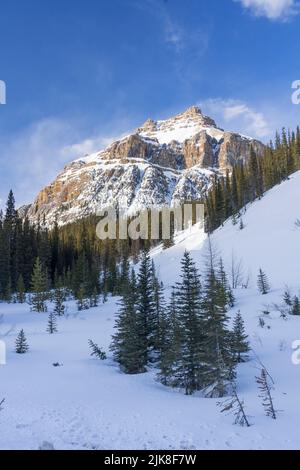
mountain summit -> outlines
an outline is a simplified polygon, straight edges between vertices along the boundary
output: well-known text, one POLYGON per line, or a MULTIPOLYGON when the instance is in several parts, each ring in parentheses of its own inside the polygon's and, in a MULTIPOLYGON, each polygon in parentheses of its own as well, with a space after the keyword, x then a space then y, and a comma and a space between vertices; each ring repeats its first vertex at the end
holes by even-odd
POLYGON ((165 205, 172 205, 182 201, 201 199, 206 192, 215 174, 223 174, 239 161, 247 161, 252 146, 260 155, 264 147, 262 143, 256 140, 218 128, 214 120, 202 113, 199 107, 194 106, 169 119, 156 121, 149 119, 133 133, 113 143, 104 150, 76 160, 67 165, 54 181, 40 192, 34 202, 24 210, 32 224, 45 218, 49 228, 56 220, 62 225, 97 212, 100 209, 112 205, 122 206, 132 213, 144 208, 152 206, 161 207, 165 205))

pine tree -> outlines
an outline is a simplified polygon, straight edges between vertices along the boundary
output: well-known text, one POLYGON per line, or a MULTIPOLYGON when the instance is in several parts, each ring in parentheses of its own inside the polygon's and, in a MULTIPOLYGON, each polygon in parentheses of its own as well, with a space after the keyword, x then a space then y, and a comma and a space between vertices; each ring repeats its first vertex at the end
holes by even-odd
POLYGON ((23 303, 26 301, 25 288, 24 280, 22 274, 20 274, 17 283, 17 290, 16 299, 18 303, 23 303))
POLYGON ((64 305, 65 297, 65 292, 63 287, 62 286, 62 282, 59 278, 56 288, 54 292, 54 303, 55 301, 54 309, 54 313, 59 316, 60 316, 64 315, 65 311, 65 303, 64 305))
POLYGON ((174 288, 171 294, 171 298, 168 306, 165 312, 163 312, 160 323, 160 339, 159 370, 158 377, 163 385, 169 385, 175 387, 180 386, 180 382, 177 382, 176 371, 176 366, 179 362, 181 357, 181 345, 182 341, 181 337, 181 333, 177 316, 176 295, 174 288))
POLYGON ((164 288, 163 283, 158 280, 155 273, 155 269, 154 264, 152 268, 153 278, 153 292, 155 313, 153 319, 151 335, 151 344, 153 344, 153 355, 152 359, 155 360, 157 359, 161 351, 162 346, 162 342, 164 341, 165 317, 165 312, 166 306, 164 296, 164 288))
POLYGON ((223 305, 223 309, 225 313, 226 312, 229 306, 231 308, 233 307, 235 303, 235 299, 231 288, 229 284, 227 275, 224 266, 222 258, 220 258, 218 266, 216 273, 216 278, 219 283, 219 302, 223 305))
POLYGON ((242 230, 246 227, 245 226, 242 218, 241 217, 239 225, 239 229, 242 230))
POLYGON ((293 298, 291 312, 292 315, 300 315, 300 303, 299 298, 298 296, 294 296, 293 298))
POLYGON ((181 281, 176 284, 176 303, 178 323, 181 334, 181 351, 180 355, 172 366, 174 373, 174 377, 173 384, 184 388, 187 395, 191 394, 202 388, 202 369, 201 365, 203 357, 203 349, 202 345, 203 337, 203 325, 201 319, 201 286, 199 274, 189 253, 186 251, 181 261, 181 281))
POLYGON ((260 267, 257 283, 258 287, 258 288, 260 292, 262 295, 266 295, 270 290, 270 288, 268 280, 266 275, 262 270, 260 267))
POLYGON ((98 304, 99 298, 97 289, 95 286, 93 293, 90 298, 89 300, 90 304, 90 307, 93 308, 98 306, 98 304))
POLYGON ((239 310, 235 316, 233 326, 232 344, 232 348, 234 356, 235 362, 240 363, 244 362, 248 360, 247 354, 250 350, 249 342, 247 340, 248 336, 245 333, 244 321, 241 314, 239 310))
POLYGON ((94 356, 101 360, 106 360, 107 358, 106 353, 103 351, 101 349, 98 345, 91 340, 88 341, 91 351, 91 356, 94 356))
POLYGON ((288 288, 287 287, 284 293, 283 299, 287 306, 291 307, 293 303, 292 300, 290 292, 288 288))
POLYGON ((86 310, 89 309, 89 303, 85 296, 85 290, 83 286, 81 286, 77 294, 77 307, 78 311, 86 310))
POLYGON ((18 335, 16 341, 16 353, 20 354, 24 354, 29 350, 29 346, 28 346, 24 331, 22 328, 18 335))
POLYGON ((136 305, 137 319, 139 330, 141 351, 144 356, 144 361, 145 365, 155 360, 155 339, 157 336, 157 331, 158 325, 154 299, 153 278, 153 266, 150 259, 149 253, 145 250, 143 250, 137 281, 137 301, 136 305))
POLYGON ((119 364, 122 371, 128 374, 138 374, 146 371, 147 361, 146 347, 147 347, 145 337, 142 337, 140 330, 140 323, 137 317, 136 305, 138 300, 137 287, 134 273, 133 271, 131 278, 131 287, 123 296, 120 303, 120 306, 115 323, 115 328, 116 332, 113 336, 110 348, 113 353, 113 357, 119 364))
POLYGON ((272 390, 273 386, 269 384, 269 376, 265 368, 262 368, 260 377, 256 377, 256 381, 258 385, 261 394, 258 396, 263 399, 262 400, 262 404, 265 410, 266 415, 271 417, 271 418, 275 420, 277 416, 276 415, 276 411, 274 407, 273 400, 271 393, 271 388, 272 390))
POLYGON ((202 306, 202 316, 205 323, 205 337, 203 342, 204 350, 204 354, 202 358, 204 365, 203 382, 206 389, 206 395, 210 397, 221 397, 225 395, 235 375, 234 369, 235 365, 232 353, 231 340, 232 337, 228 329, 227 324, 229 319, 226 313, 226 305, 224 309, 224 289, 221 282, 218 279, 215 273, 214 260, 214 255, 211 243, 209 243, 207 259, 206 273, 206 277, 204 285, 204 292, 202 306))
POLYGON ((50 312, 48 319, 48 323, 47 330, 46 330, 49 334, 53 334, 57 332, 57 323, 55 314, 52 312, 50 312))
POLYGON ((241 426, 245 426, 250 427, 249 419, 245 412, 244 404, 243 400, 240 399, 238 395, 235 386, 233 389, 233 396, 230 398, 222 402, 218 403, 222 408, 221 410, 222 414, 224 412, 228 413, 233 413, 234 417, 235 417, 234 424, 237 424, 241 426))
POLYGON ((47 291, 47 278, 42 266, 40 259, 36 258, 33 270, 31 281, 32 296, 31 297, 32 310, 38 312, 46 312, 47 310, 46 301, 48 296, 47 291))

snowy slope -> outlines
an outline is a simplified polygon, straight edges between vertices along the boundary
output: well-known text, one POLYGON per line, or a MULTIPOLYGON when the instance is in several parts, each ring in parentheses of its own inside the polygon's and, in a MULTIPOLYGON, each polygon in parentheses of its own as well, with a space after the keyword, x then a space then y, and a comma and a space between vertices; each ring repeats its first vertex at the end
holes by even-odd
MULTIPOLYGON (((52 443, 56 449, 144 449, 299 449, 298 426, 300 415, 299 400, 300 368, 291 363, 291 343, 300 336, 300 318, 290 317, 284 320, 270 307, 274 302, 280 303, 284 285, 288 283, 295 294, 299 289, 299 252, 300 230, 293 224, 300 215, 296 202, 300 195, 300 171, 289 180, 270 191, 260 200, 251 205, 243 216, 245 230, 240 230, 229 221, 212 236, 213 243, 223 256, 228 267, 234 251, 236 259, 242 258, 245 274, 251 271, 252 277, 248 289, 236 289, 237 304, 230 315, 241 309, 254 352, 251 361, 240 366, 238 372, 238 390, 245 403, 252 425, 249 429, 232 425, 233 417, 221 414, 214 400, 196 396, 187 397, 181 393, 164 387, 156 382, 151 372, 137 376, 126 376, 119 372, 109 353, 107 361, 100 362, 90 357, 87 342, 90 337, 108 352, 116 304, 116 299, 89 311, 77 313, 73 301, 68 304, 68 315, 58 321, 59 333, 53 336, 46 334, 47 314, 30 313, 28 306, 0 304, 0 313, 4 314, 4 321, 0 328, 1 334, 14 326, 5 338, 8 350, 7 365, 0 367, 0 397, 6 397, 5 409, 0 413, 0 449, 36 449, 45 441, 52 443), (265 365, 275 380, 274 400, 276 408, 281 411, 276 422, 265 416, 259 399, 255 376, 260 372, 255 353, 265 365), (256 290, 256 274, 260 265, 267 273, 273 289, 267 296, 261 296, 256 290), (23 327, 27 336, 31 352, 20 357, 13 352, 16 333, 23 327), (267 304, 270 308, 271 314, 265 318, 266 327, 262 329, 258 324, 258 319, 267 304), (57 361, 64 364, 56 369, 52 364, 57 361)), ((176 246, 164 251, 158 248, 151 252, 167 290, 178 279, 180 259, 185 249, 190 249, 201 271, 203 267, 206 237, 196 226, 176 236, 176 246)))

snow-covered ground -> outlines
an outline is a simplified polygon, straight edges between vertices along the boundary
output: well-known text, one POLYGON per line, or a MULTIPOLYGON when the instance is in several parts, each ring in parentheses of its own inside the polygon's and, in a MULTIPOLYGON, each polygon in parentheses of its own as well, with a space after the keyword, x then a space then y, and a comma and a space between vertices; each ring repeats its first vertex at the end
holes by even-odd
MULTIPOLYGON (((241 230, 229 221, 212 236, 213 243, 223 257, 229 272, 233 254, 237 264, 242 259, 245 284, 249 274, 249 287, 235 290, 237 302, 230 315, 241 309, 253 350, 251 360, 238 368, 238 391, 245 404, 252 426, 244 428, 232 424, 233 416, 221 414, 216 400, 194 396, 188 397, 181 393, 167 388, 156 382, 154 372, 135 376, 125 376, 113 362, 108 349, 113 328, 117 299, 109 299, 108 303, 84 312, 77 312, 75 302, 69 302, 67 316, 58 319, 58 334, 52 335, 46 334, 47 314, 31 313, 28 305, 0 304, 0 314, 4 315, 0 333, 9 333, 3 338, 7 344, 7 365, 0 367, 0 398, 5 397, 4 409, 0 413, 0 449, 38 449, 45 440, 59 449, 298 449, 300 444, 297 430, 300 417, 299 395, 300 381, 300 367, 292 363, 292 342, 300 338, 300 317, 281 318, 272 307, 272 303, 280 303, 285 284, 289 285, 293 293, 298 294, 300 287, 299 269, 300 263, 300 229, 295 226, 296 219, 300 217, 300 210, 297 204, 300 194, 300 171, 289 180, 273 189, 260 200, 251 205, 243 216, 245 228, 241 230), (257 357, 265 365, 275 381, 274 402, 279 412, 277 421, 265 417, 254 378, 261 371, 257 357), (260 266, 266 272, 272 287, 271 292, 263 297, 256 289, 256 276, 260 266), (18 355, 13 351, 16 334, 23 327, 30 346, 29 354, 18 355), (90 358, 88 344, 90 337, 109 353, 106 362, 90 358), (265 317, 265 328, 258 326, 259 315, 269 307, 271 314, 265 317), (53 367, 54 362, 59 362, 62 367, 53 367)), ((201 271, 204 263, 205 236, 196 226, 177 236, 175 246, 165 251, 157 249, 152 252, 159 274, 168 289, 178 279, 180 260, 185 249, 190 249, 201 271)))

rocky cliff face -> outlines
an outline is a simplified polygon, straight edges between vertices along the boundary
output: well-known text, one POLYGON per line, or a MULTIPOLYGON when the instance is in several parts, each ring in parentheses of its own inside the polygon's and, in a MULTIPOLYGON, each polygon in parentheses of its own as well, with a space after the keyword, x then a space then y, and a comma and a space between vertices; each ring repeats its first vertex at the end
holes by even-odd
POLYGON ((215 174, 222 174, 231 168, 237 161, 245 161, 249 158, 251 146, 259 153, 263 152, 263 144, 255 140, 219 129, 211 118, 204 116, 199 108, 193 106, 185 112, 164 121, 149 120, 132 134, 114 143, 101 152, 76 160, 65 167, 55 181, 41 191, 32 205, 23 210, 34 224, 45 216, 48 226, 51 226, 56 218, 61 225, 96 212, 102 208, 112 205, 125 207, 129 212, 133 213, 145 207, 171 205, 183 201, 201 199, 207 190, 215 174))

